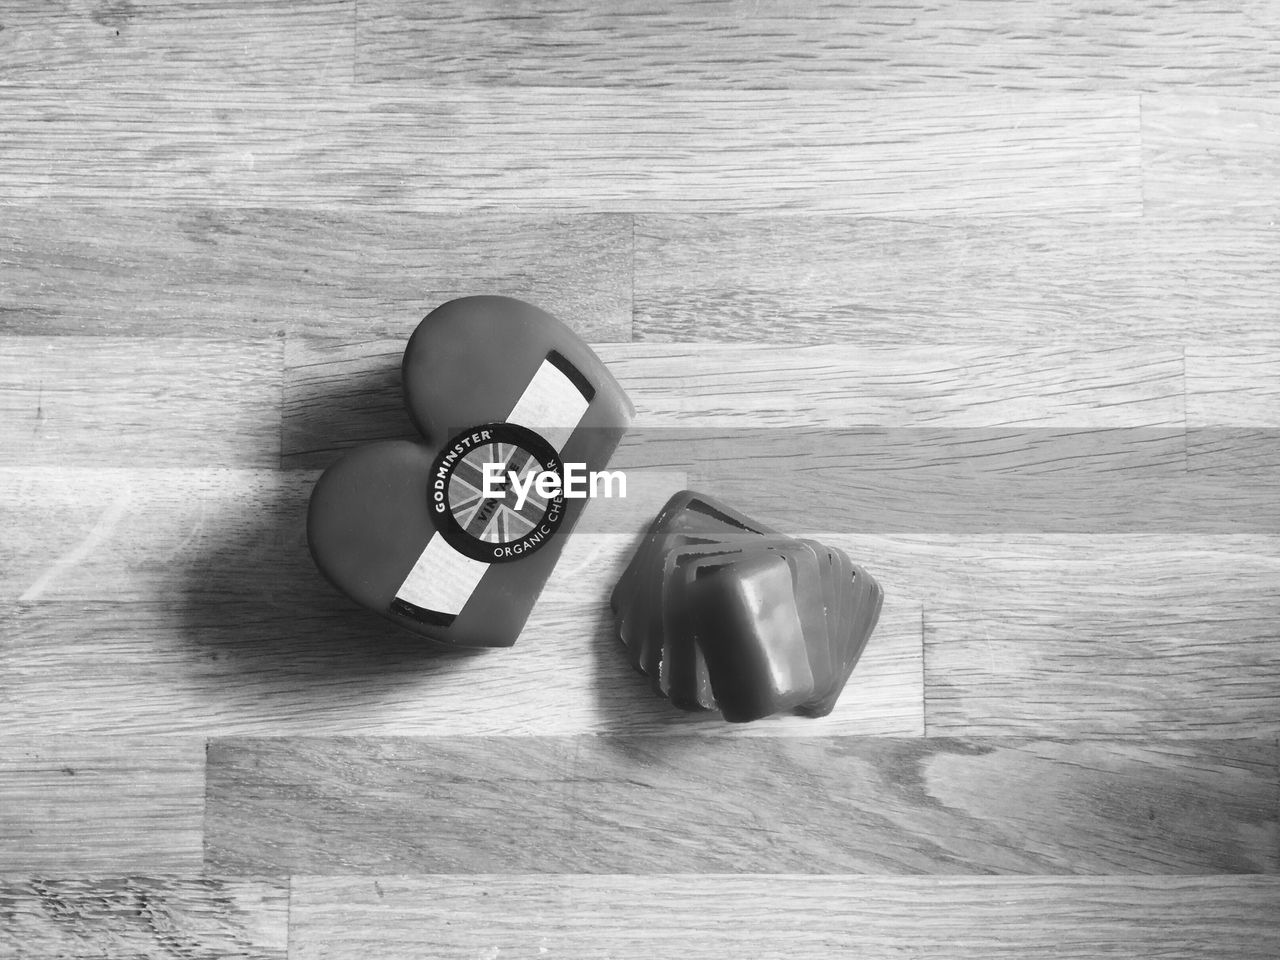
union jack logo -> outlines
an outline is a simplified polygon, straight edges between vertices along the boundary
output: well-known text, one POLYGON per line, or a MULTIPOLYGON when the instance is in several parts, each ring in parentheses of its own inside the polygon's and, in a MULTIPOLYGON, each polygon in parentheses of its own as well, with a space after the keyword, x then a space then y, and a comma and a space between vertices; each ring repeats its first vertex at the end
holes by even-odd
POLYGON ((449 508, 460 527, 473 537, 489 543, 503 544, 518 540, 533 531, 544 518, 548 509, 548 502, 531 487, 522 509, 516 510, 517 495, 509 480, 509 473, 514 471, 522 486, 526 484, 528 476, 541 471, 543 467, 536 457, 524 448, 512 443, 490 443, 469 452, 459 461, 450 478, 448 492, 449 508), (485 464, 501 464, 501 482, 495 485, 503 491, 500 498, 483 497, 485 464))

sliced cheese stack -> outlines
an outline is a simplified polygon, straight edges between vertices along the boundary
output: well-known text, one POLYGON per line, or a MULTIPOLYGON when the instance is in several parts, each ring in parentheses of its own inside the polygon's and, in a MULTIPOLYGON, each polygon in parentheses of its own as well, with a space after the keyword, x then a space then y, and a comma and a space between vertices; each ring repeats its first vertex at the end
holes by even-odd
POLYGON ((673 496, 659 513, 610 597, 618 632, 633 665, 678 707, 689 710, 719 710, 728 722, 745 722, 783 711, 821 717, 832 710, 878 620, 884 594, 874 578, 839 550, 815 541, 786 537, 708 496, 685 490, 673 496))

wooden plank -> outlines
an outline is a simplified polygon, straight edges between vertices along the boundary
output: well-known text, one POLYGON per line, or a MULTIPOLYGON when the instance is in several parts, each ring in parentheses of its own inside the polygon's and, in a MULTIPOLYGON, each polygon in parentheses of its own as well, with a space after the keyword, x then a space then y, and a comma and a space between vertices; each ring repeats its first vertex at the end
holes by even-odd
POLYGON ((589 88, 483 88, 415 90, 356 86, 347 90, 171 85, 161 89, 12 87, 0 93, 6 124, 6 150, 0 157, 0 201, 100 200, 105 194, 130 205, 390 205, 417 212, 517 208, 567 214, 591 212, 770 210, 875 213, 1022 214, 1041 212, 1134 216, 1140 210, 1138 98, 1133 95, 918 97, 866 97, 839 91, 650 91, 589 88))
MULTIPOLYGON (((11 642, 0 647, 0 686, 10 694, 9 728, 33 731, 112 729, 133 731, 554 733, 620 729, 689 733, 708 729, 650 694, 646 682, 631 671, 613 634, 606 599, 644 526, 685 479, 681 474, 631 472, 627 499, 598 500, 589 506, 516 649, 475 657, 444 657, 342 598, 319 577, 306 550, 305 515, 314 472, 163 470, 49 470, 0 471, 0 500, 9 533, 0 572, 0 596, 11 642), (117 504, 111 529, 103 530, 103 503, 117 504), (503 710, 475 711, 475 702, 503 703, 503 710), (64 707, 73 690, 79 708, 69 715, 64 707)), ((923 730, 920 606, 900 595, 884 616, 874 644, 838 711, 824 722, 833 731, 918 734, 923 730)), ((781 717, 753 732, 813 732, 812 722, 781 717)))
POLYGON ((863 345, 929 344, 934 357, 952 356, 957 344, 1031 340, 1094 345, 1176 344, 1190 337, 1232 337, 1272 328, 1280 289, 1280 235, 1266 213, 1254 217, 1147 219, 1034 217, 1016 218, 875 219, 837 216, 820 217, 639 216, 636 223, 635 335, 642 340, 854 342, 863 345))
MULTIPOLYGON (((690 487, 715 491, 734 503, 749 504, 752 512, 785 529, 819 529, 838 536, 875 535, 894 537, 1050 537, 1163 536, 1175 531, 1184 538, 1280 534, 1280 517, 1269 499, 1280 493, 1274 480, 1247 484, 1238 479, 1195 477, 1191 480, 1159 482, 1141 476, 1108 478, 1106 463, 1085 469, 1063 470, 1058 478, 967 475, 962 471, 901 470, 882 474, 831 469, 790 487, 795 503, 787 503, 788 474, 753 482, 721 473, 690 472, 690 487), (1206 513, 1205 501, 1215 502, 1215 512, 1206 513), (939 495, 938 486, 949 488, 939 495)), ((760 459, 757 468, 773 472, 774 464, 760 459)), ((746 470, 751 461, 745 457, 737 465, 746 470)))
POLYGON ((694 486, 707 488, 785 526, 862 533, 1162 533, 1174 529, 1206 534, 1276 532, 1275 474, 1241 478, 1186 474, 1181 347, 1055 345, 1012 340, 947 346, 881 347, 850 344, 801 347, 724 344, 640 344, 610 349, 608 361, 638 405, 637 426, 618 453, 617 466, 661 463, 683 469, 694 486))
MULTIPOLYGON (((8 600, 13 642, 0 651, 0 673, 14 692, 12 724, 29 731, 111 725, 144 733, 174 728, 239 732, 568 732, 638 728, 684 733, 706 729, 656 700, 626 665, 611 636, 604 600, 653 512, 686 477, 656 473, 627 499, 591 503, 517 648, 473 659, 441 662, 373 616, 349 605, 318 577, 305 550, 305 510, 314 472, 278 475, 269 471, 0 471, 9 546, 0 569, 0 600, 8 600), (128 491, 114 535, 91 539, 104 507, 128 491), (66 691, 74 689, 81 709, 66 716, 66 691), (474 702, 504 703, 504 710, 475 712, 474 702), (340 698, 315 694, 341 685, 340 698)), ((866 519, 867 500, 854 498, 845 530, 785 523, 786 512, 762 509, 761 483, 735 500, 764 521, 841 546, 869 568, 887 590, 885 618, 834 723, 846 732, 919 732, 921 603, 930 633, 931 717, 954 733, 980 722, 993 732, 1080 735, 1248 736, 1275 729, 1277 686, 1270 664, 1277 646, 1274 571, 1280 536, 1259 536, 1257 513, 1240 500, 1235 521, 1250 534, 1215 534, 1153 521, 1151 533, 1118 535, 1114 529, 1080 534, 1011 531, 1001 516, 976 528, 981 512, 1000 514, 983 501, 968 508, 976 529, 933 528, 913 536, 877 531, 866 519)))
POLYGON ((966 447, 963 433, 894 432, 880 461, 891 462, 896 449, 903 459, 899 468, 876 469, 876 461, 849 464, 868 445, 860 434, 847 436, 831 458, 809 467, 807 458, 823 451, 814 441, 786 448, 769 442, 770 459, 763 460, 738 447, 738 461, 712 461, 710 452, 730 446, 723 437, 708 441, 695 460, 668 461, 668 467, 685 469, 692 487, 707 490, 732 503, 749 504, 753 513, 785 527, 889 535, 1093 535, 1113 533, 1145 535, 1179 531, 1183 536, 1280 535, 1280 478, 1264 472, 1256 478, 1205 471, 1179 474, 1170 460, 1167 437, 1159 437, 1154 459, 1145 465, 1120 463, 1119 472, 1110 471, 1109 458, 1135 450, 1119 433, 1120 443, 1092 464, 1082 457, 1080 444, 1070 436, 1060 443, 1050 434, 1042 445, 1032 432, 1004 440, 980 433, 975 439, 996 448, 1019 446, 1027 455, 985 463, 977 458, 981 444, 970 444, 964 458, 930 465, 909 458, 932 445, 955 449, 966 447), (1073 459, 1054 474, 1053 463, 1066 457, 1073 459), (764 471, 768 481, 756 479, 764 471))
MULTIPOLYGON (((1186 474, 1182 347, 1118 346, 1098 348, 1018 342, 956 345, 941 359, 935 347, 767 346, 727 344, 609 344, 599 351, 637 405, 637 420, 613 464, 635 474, 679 470, 697 487, 723 495, 780 524, 839 532, 1155 532, 1174 527, 1210 534, 1280 530, 1275 477, 1262 474, 1245 486, 1235 478, 1186 474)), ((399 340, 342 341, 298 338, 287 345, 282 460, 290 467, 325 466, 350 447, 373 439, 416 436, 403 410, 399 384, 399 340)))
POLYGON ((1151 217, 1187 218, 1202 215, 1244 217, 1257 215, 1267 221, 1269 240, 1274 244, 1279 228, 1273 218, 1280 187, 1280 112, 1273 98, 1262 96, 1198 96, 1170 94, 1145 96, 1142 105, 1144 212, 1151 217))
POLYGON ((1185 349, 1187 369, 1187 416, 1190 427, 1211 427, 1220 425, 1271 428, 1280 427, 1280 339, 1274 335, 1268 339, 1258 338, 1243 342, 1226 339, 1219 343, 1200 341, 1187 344, 1185 349))
MULTIPOLYGON (((648 445, 710 440, 712 435, 686 436, 694 430, 719 430, 720 440, 787 445, 797 429, 822 430, 864 427, 965 429, 999 427, 1007 441, 1010 428, 1163 428, 1184 426, 1182 348, 1118 347, 1095 349, 1021 341, 952 346, 942 357, 935 347, 904 346, 868 348, 857 345, 777 346, 722 344, 605 344, 597 351, 636 405, 636 421, 620 455, 641 466, 648 445)), ((291 468, 325 466, 347 447, 371 440, 414 436, 403 406, 399 372, 403 341, 386 339, 347 340, 290 337, 285 354, 282 461, 291 468)), ((1175 434, 1155 430, 1140 440, 1158 442, 1175 434)), ((656 451, 650 466, 680 452, 656 451)), ((711 459, 729 454, 722 441, 711 459)), ((1084 456, 1088 440, 1080 442, 1075 454, 1084 456)), ((967 442, 981 439, 974 434, 961 434, 967 442)))
POLYGON ((1276 741, 1206 741, 1150 744, 869 738, 682 739, 590 736, 562 738, 219 739, 209 742, 205 860, 211 869, 233 873, 287 870, 293 873, 859 873, 1206 874, 1276 871, 1280 863, 1276 741))
POLYGON ((312 570, 306 553, 305 518, 310 488, 316 474, 291 474, 268 470, 76 468, 47 467, 0 470, 0 508, 7 534, 0 566, 0 600, 26 602, 50 600, 177 601, 190 594, 266 600, 275 595, 311 597, 312 570))
MULTIPOLYGON (((1259 534, 1188 535, 1178 529, 1146 534, 952 534, 890 535, 857 532, 832 539, 844 549, 873 563, 876 577, 892 593, 922 597, 928 606, 970 604, 976 613, 983 605, 998 604, 1006 614, 1036 615, 1046 607, 1079 599, 1093 607, 1095 627, 1132 608, 1136 613, 1131 628, 1148 622, 1153 629, 1212 611, 1216 600, 1240 600, 1264 586, 1267 568, 1280 551, 1280 536, 1259 534), (1238 592, 1207 594, 1194 572, 1237 566, 1238 592)), ((1266 619, 1268 607, 1258 606, 1257 619, 1266 619)), ((1263 591, 1256 598, 1270 600, 1263 591)))
POLYGON ((289 332, 406 339, 427 311, 454 297, 480 292, 517 296, 545 307, 590 341, 631 339, 631 218, 626 216, 526 217, 427 214, 338 204, 331 210, 113 205, 13 205, 0 217, 0 254, 5 264, 5 283, 0 290, 0 331, 83 334, 265 336, 289 332))
MULTIPOLYGON (((102 736, 102 727, 74 738, 18 735, 6 724, 5 736, 0 741, 0 861, 4 872, 66 876, 89 873, 124 874, 191 870, 200 866, 203 823, 205 746, 201 739, 171 737, 131 738, 118 735, 102 736)), ((79 705, 64 693, 61 713, 73 714, 79 705)), ((10 674, 5 686, 14 684, 10 674)))
POLYGON ((0 83, 81 83, 134 82, 160 85, 195 80, 207 82, 308 83, 349 79, 353 72, 355 1, 351 0, 310 0, 264 3, 241 0, 212 4, 189 0, 123 0, 119 2, 11 0, 0 16, 0 83))
POLYGON ((82 467, 125 466, 277 466, 279 462, 280 399, 283 346, 279 340, 229 341, 172 339, 7 336, 0 337, 0 445, 6 450, 6 466, 67 464, 82 467))
POLYGON ((715 714, 685 714, 651 692, 647 681, 632 670, 614 633, 606 602, 608 585, 592 577, 588 587, 573 569, 557 574, 514 649, 474 655, 441 652, 352 605, 321 584, 305 599, 285 596, 257 601, 191 597, 175 602, 54 602, 0 609, 7 621, 0 665, 5 672, 6 730, 74 734, 107 728, 130 734, 376 734, 523 735, 626 731, 678 736, 811 736, 822 733, 919 735, 924 731, 920 606, 901 596, 890 604, 835 712, 821 720, 782 716, 744 727, 726 726, 715 714), (559 599, 576 592, 582 600, 559 599))
POLYGON ((1280 478, 1261 470, 1255 477, 1186 470, 1185 439, 1180 429, 1058 429, 1022 428, 746 430, 729 428, 632 431, 611 465, 624 470, 656 466, 684 471, 691 487, 710 492, 782 527, 888 535, 1155 534, 1178 530, 1187 535, 1280 534, 1280 478))
POLYGON ((326 467, 347 450, 375 440, 396 439, 422 440, 407 413, 401 375, 401 364, 405 348, 405 338, 351 340, 290 337, 286 343, 282 400, 281 463, 286 468, 326 467))
POLYGON ((1280 904, 1280 882, 1271 877, 1153 878, 1074 878, 795 876, 667 876, 531 876, 295 877, 292 884, 292 956, 297 960, 377 956, 389 960, 419 957, 425 941, 439 958, 548 955, 573 960, 606 956, 621 960, 677 955, 695 960, 734 956, 826 960, 837 950, 860 956, 908 956, 925 960, 1054 958, 1058 960, 1089 960, 1107 954, 1169 960, 1268 960, 1280 950, 1280 937, 1274 919, 1280 904))
POLYGON ((955 0, 869 5, 847 1, 800 8, 784 1, 707 0, 678 4, 647 4, 634 0, 606 5, 450 1, 425 7, 406 0, 362 0, 358 7, 358 76, 372 81, 414 79, 493 84, 658 87, 690 85, 721 88, 846 88, 866 91, 996 89, 1183 88, 1259 92, 1273 87, 1280 70, 1280 15, 1267 3, 1212 9, 1199 5, 1157 8, 1129 1, 1102 9, 1079 1, 1047 7, 1032 0, 972 3, 955 0))
MULTIPOLYGON (((270 604, 296 598, 311 604, 331 591, 317 575, 307 550, 305 528, 308 500, 318 471, 69 469, 0 469, 0 508, 7 536, 0 562, 0 600, 24 603, 52 600, 161 601, 240 599, 270 604)), ((684 474, 670 471, 630 472, 627 498, 598 498, 589 504, 566 547, 561 569, 584 569, 600 584, 621 573, 625 554, 670 494, 686 486, 684 474)))
POLYGON ((1188 429, 1187 438, 1187 457, 1189 469, 1199 476, 1207 475, 1239 485, 1243 478, 1248 484, 1267 485, 1280 473, 1280 431, 1275 427, 1246 427, 1213 426, 1188 429))
MULTIPOLYGON (((1209 534, 1280 531, 1280 504, 1274 475, 1259 475, 1243 485, 1236 477, 1187 475, 1182 347, 1132 346, 1101 347, 1015 341, 954 345, 941 358, 936 347, 774 346, 723 344, 609 344, 598 351, 637 404, 637 420, 612 464, 631 472, 682 471, 691 485, 739 503, 779 524, 837 532, 923 533, 1087 533, 1184 531, 1209 534)), ((282 461, 291 468, 325 466, 350 447, 377 438, 415 436, 402 407, 398 382, 399 340, 346 341, 297 338, 286 351, 282 461)))
MULTIPOLYGON (((732 345, 636 345, 602 346, 601 353, 638 404, 637 426, 616 457, 633 481, 626 504, 596 503, 584 518, 583 531, 637 530, 671 491, 688 482, 731 497, 769 521, 824 530, 1068 530, 1163 529, 1190 517, 1189 529, 1216 532, 1256 528, 1277 514, 1264 479, 1252 493, 1233 481, 1217 512, 1201 511, 1198 494, 1215 491, 1213 479, 1185 478, 1184 469, 1181 349, 1121 348, 1095 351, 1016 344, 959 347, 942 360, 926 348, 870 349, 850 346, 773 349, 732 345), (886 431, 845 429, 858 423, 891 427, 886 431), (993 495, 1004 495, 1004 509, 992 511, 993 495), (854 494, 832 498, 833 488, 854 494)), ((28 532, 15 543, 34 545, 29 565, 14 564, 9 596, 22 595, 39 582, 31 570, 48 569, 51 542, 62 557, 96 529, 104 504, 123 501, 128 530, 147 530, 133 557, 110 551, 78 559, 104 586, 129 591, 119 574, 172 577, 172 565, 154 563, 150 543, 172 549, 230 547, 217 562, 202 562, 197 589, 252 588, 271 580, 271 564, 291 564, 278 545, 297 555, 311 476, 274 477, 248 473, 139 475, 126 471, 50 471, 36 476, 0 475, 14 524, 28 532), (251 515, 237 509, 241 497, 258 505, 251 515)), ((384 437, 414 437, 399 396, 399 341, 349 342, 291 338, 285 352, 283 451, 286 464, 328 465, 349 446, 384 437)))
POLYGON ((856 344, 787 345, 765 344, 619 344, 602 348, 601 354, 637 405, 637 421, 647 426, 669 426, 972 427, 1013 426, 1144 427, 1180 424, 1183 418, 1181 348, 1174 346, 1083 346, 1023 339, 939 346, 908 343, 874 347, 856 344))
POLYGON ((1224 339, 1216 343, 1200 341, 1186 345, 1187 376, 1188 468, 1233 480, 1243 477, 1262 480, 1280 475, 1280 342, 1273 334, 1269 337, 1256 336, 1247 340, 1224 339))
MULTIPOLYGON (((925 603, 927 732, 938 735, 1197 736, 1280 736, 1280 680, 1274 668, 1280 645, 1280 603, 1274 585, 1280 538, 1194 537, 1170 533, 1156 537, 1002 539, 945 537, 916 541, 915 563, 950 567, 925 603)), ((910 584, 923 569, 900 572, 914 563, 901 542, 894 569, 885 570, 886 581, 910 584)))
POLYGON ((164 876, 60 879, 0 879, 0 949, 21 960, 91 956, 110 949, 112 956, 160 960, 178 955, 195 960, 229 959, 284 960, 287 954, 289 890, 287 881, 164 876))

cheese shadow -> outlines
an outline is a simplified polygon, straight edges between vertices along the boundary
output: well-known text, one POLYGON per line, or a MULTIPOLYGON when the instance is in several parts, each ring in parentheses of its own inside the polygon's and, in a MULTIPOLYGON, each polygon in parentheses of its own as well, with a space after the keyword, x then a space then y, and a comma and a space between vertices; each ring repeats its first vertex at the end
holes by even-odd
POLYGON ((399 370, 393 361, 386 369, 370 369, 343 381, 340 396, 323 396, 323 387, 286 399, 286 418, 306 410, 306 437, 324 436, 326 419, 333 427, 330 447, 289 442, 301 435, 286 424, 282 470, 234 471, 236 494, 210 497, 202 505, 199 529, 181 577, 180 620, 184 636, 197 658, 191 666, 195 686, 225 700, 236 713, 316 717, 322 728, 326 717, 340 715, 356 730, 364 717, 375 725, 380 704, 434 677, 450 673, 474 654, 422 639, 347 599, 325 580, 312 561, 305 536, 308 500, 320 466, 336 461, 364 427, 371 438, 416 437, 399 403, 399 370))
MULTIPOLYGON (((580 623, 588 651, 587 668, 592 678, 591 687, 597 732, 613 735, 641 734, 668 731, 719 733, 733 732, 716 711, 687 711, 678 708, 659 692, 653 679, 633 666, 629 653, 619 636, 616 619, 610 604, 609 595, 626 565, 642 543, 649 522, 647 518, 632 530, 618 531, 633 534, 626 548, 606 572, 607 591, 604 597, 582 606, 580 623)), ((542 642, 543 638, 535 637, 531 642, 542 642)), ((560 576, 563 572, 558 570, 552 576, 560 576)))

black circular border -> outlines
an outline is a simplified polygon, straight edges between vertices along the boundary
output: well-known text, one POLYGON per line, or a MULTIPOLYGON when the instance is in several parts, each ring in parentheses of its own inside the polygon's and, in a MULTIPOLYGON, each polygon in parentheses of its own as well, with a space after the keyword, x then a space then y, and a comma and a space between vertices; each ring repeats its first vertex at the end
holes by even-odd
POLYGON ((559 529, 565 514, 565 499, 562 493, 548 502, 548 509, 534 531, 517 540, 496 544, 475 537, 462 528, 448 504, 448 487, 453 471, 474 445, 462 442, 479 431, 488 431, 491 438, 483 443, 508 443, 521 447, 534 455, 543 470, 553 472, 563 480, 564 471, 563 462, 551 444, 535 431, 514 423, 494 422, 474 426, 455 433, 433 461, 428 486, 428 507, 438 531, 455 550, 471 559, 487 563, 511 562, 528 556, 545 546, 559 529), (458 455, 443 480, 443 500, 437 478, 446 459, 456 448, 458 455), (442 501, 444 510, 438 509, 442 501))

